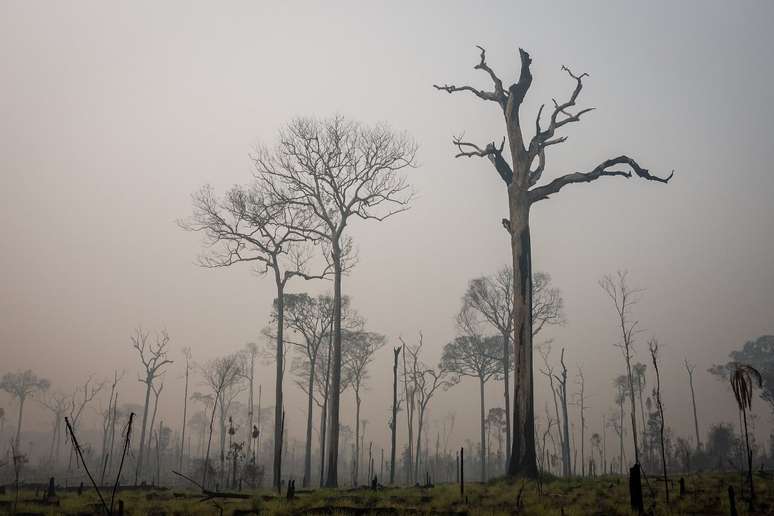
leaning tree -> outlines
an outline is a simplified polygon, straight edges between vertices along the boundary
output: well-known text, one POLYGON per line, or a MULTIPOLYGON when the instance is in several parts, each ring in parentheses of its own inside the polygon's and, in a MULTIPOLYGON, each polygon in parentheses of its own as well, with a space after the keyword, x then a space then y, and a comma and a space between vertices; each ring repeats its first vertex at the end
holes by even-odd
POLYGON ((480 61, 473 68, 486 72, 493 84, 493 90, 489 91, 466 85, 434 85, 435 88, 449 93, 470 92, 480 99, 497 103, 504 116, 511 164, 505 159, 505 137, 499 146, 493 142, 483 147, 458 137, 452 140, 458 151, 456 157, 487 157, 507 186, 509 218, 502 220, 502 225, 510 236, 514 277, 514 308, 513 341, 516 364, 514 383, 513 439, 509 475, 537 476, 535 448, 532 354, 531 287, 531 245, 529 223, 530 208, 537 202, 547 199, 569 184, 592 182, 602 177, 617 176, 630 178, 634 174, 644 179, 666 183, 673 175, 663 178, 652 175, 629 156, 623 155, 605 160, 586 172, 573 172, 558 177, 547 183, 538 184, 546 167, 546 148, 566 141, 567 136, 557 136, 557 131, 566 125, 576 122, 594 108, 587 108, 572 112, 583 86, 583 80, 588 74, 576 74, 566 67, 562 67, 576 84, 568 100, 560 103, 555 100, 546 125, 541 123, 544 106, 539 109, 535 122, 535 134, 528 142, 523 132, 519 110, 532 83, 531 58, 524 49, 519 50, 521 69, 518 81, 506 87, 487 63, 485 50, 480 46, 480 61))
POLYGON ((253 157, 257 179, 280 203, 309 216, 318 223, 310 232, 325 244, 324 258, 332 265, 334 279, 333 336, 331 377, 330 424, 326 486, 335 488, 338 482, 339 422, 342 360, 341 325, 342 275, 346 272, 353 247, 346 229, 356 219, 382 221, 409 208, 413 193, 403 174, 403 170, 414 166, 417 145, 407 134, 395 132, 385 125, 367 126, 337 117, 323 120, 299 118, 292 121, 279 135, 279 142, 273 149, 261 148, 253 157))

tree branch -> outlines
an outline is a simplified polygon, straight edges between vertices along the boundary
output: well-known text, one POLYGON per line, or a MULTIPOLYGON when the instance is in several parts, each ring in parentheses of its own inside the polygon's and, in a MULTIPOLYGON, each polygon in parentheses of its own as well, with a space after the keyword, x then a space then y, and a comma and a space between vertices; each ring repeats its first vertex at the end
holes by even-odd
POLYGON ((505 137, 498 148, 492 141, 483 149, 475 144, 469 142, 463 141, 461 136, 452 139, 453 144, 456 145, 459 151, 454 158, 465 157, 487 157, 494 166, 500 176, 506 184, 511 184, 513 177, 513 173, 511 168, 502 156, 502 152, 504 148, 505 137))
POLYGON ((469 91, 481 99, 496 102, 505 110, 508 100, 508 93, 504 90, 502 82, 486 62, 486 52, 484 48, 477 45, 477 47, 480 51, 480 62, 473 69, 484 70, 490 77, 494 84, 494 92, 480 90, 466 85, 462 86, 458 86, 446 84, 442 86, 434 84, 433 87, 439 90, 445 91, 451 94, 456 92, 469 91))
POLYGON ((589 172, 584 173, 580 172, 571 173, 560 177, 545 185, 531 189, 529 192, 529 202, 533 203, 540 200, 547 199, 549 196, 558 192, 566 185, 574 183, 585 183, 590 182, 605 176, 620 176, 628 178, 632 177, 632 172, 643 179, 666 183, 672 178, 674 171, 666 178, 651 175, 648 170, 643 168, 634 160, 627 156, 623 155, 618 157, 606 160, 589 172), (627 165, 632 171, 614 170, 609 170, 609 168, 618 165, 627 165))

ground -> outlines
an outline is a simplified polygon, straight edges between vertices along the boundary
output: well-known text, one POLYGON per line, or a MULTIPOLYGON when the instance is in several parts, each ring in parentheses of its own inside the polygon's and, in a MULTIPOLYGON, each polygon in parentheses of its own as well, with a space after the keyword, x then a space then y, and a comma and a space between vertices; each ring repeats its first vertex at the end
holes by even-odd
MULTIPOLYGON (((625 479, 614 476, 594 479, 552 480, 544 482, 541 493, 535 482, 497 480, 486 484, 471 483, 465 485, 465 499, 461 498, 459 485, 445 485, 432 488, 387 488, 376 492, 368 490, 299 490, 295 499, 291 501, 266 491, 251 493, 250 499, 201 501, 202 496, 193 491, 178 489, 123 491, 116 498, 124 501, 127 515, 170 515, 265 514, 464 514, 587 515, 611 516, 632 514, 628 507, 628 483, 625 479)), ((686 495, 680 498, 676 476, 670 492, 671 503, 668 508, 664 502, 663 484, 652 478, 643 486, 647 514, 659 514, 730 515, 728 486, 733 485, 736 492, 738 515, 749 515, 747 503, 740 493, 742 478, 737 474, 685 475, 686 495)), ((35 491, 21 489, 16 515, 83 515, 102 514, 96 492, 86 489, 80 497, 76 492, 59 492, 59 506, 34 503, 35 491)), ((757 505, 754 514, 774 514, 774 478, 759 472, 756 476, 757 505)), ((0 496, 0 514, 12 514, 15 490, 6 486, 6 494, 0 496)))

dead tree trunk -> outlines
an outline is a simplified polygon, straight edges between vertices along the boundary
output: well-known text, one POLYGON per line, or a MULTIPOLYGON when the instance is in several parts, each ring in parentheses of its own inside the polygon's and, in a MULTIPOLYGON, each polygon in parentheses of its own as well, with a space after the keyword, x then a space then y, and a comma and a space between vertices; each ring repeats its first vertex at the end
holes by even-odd
POLYGON ((393 350, 394 354, 393 375, 393 393, 392 418, 390 426, 391 432, 390 472, 390 484, 394 484, 395 478, 396 443, 397 423, 398 399, 397 393, 398 391, 398 360, 402 347, 398 347, 393 350))
POLYGON ((699 450, 702 448, 700 437, 698 421, 694 387, 693 382, 693 373, 695 369, 695 366, 688 363, 687 358, 684 358, 684 365, 689 376, 689 383, 692 401, 693 416, 694 422, 694 426, 696 442, 696 449, 699 450))
POLYGON ((499 147, 492 143, 483 148, 458 138, 453 141, 459 150, 457 157, 488 157, 507 187, 510 218, 502 220, 501 225, 510 233, 514 286, 513 293, 513 339, 515 366, 514 382, 513 439, 508 475, 538 476, 535 448, 534 404, 532 356, 533 352, 531 311, 532 305, 532 269, 529 215, 532 204, 556 194, 567 184, 591 182, 602 177, 616 176, 631 177, 633 172, 610 169, 618 165, 628 166, 636 175, 645 179, 666 182, 672 177, 664 179, 652 175, 626 155, 604 161, 588 172, 577 172, 563 175, 543 185, 537 186, 545 167, 545 148, 563 142, 567 137, 554 137, 556 131, 564 125, 578 121, 590 108, 571 113, 582 87, 582 80, 587 74, 575 75, 568 68, 562 67, 577 84, 568 101, 561 103, 556 102, 546 128, 541 127, 542 107, 538 113, 535 136, 527 144, 523 134, 519 111, 532 82, 530 67, 532 60, 527 52, 520 49, 521 70, 518 81, 507 88, 486 62, 485 49, 481 48, 480 62, 474 67, 488 74, 494 86, 493 91, 479 90, 470 86, 434 85, 438 89, 450 93, 467 91, 486 101, 492 101, 499 105, 505 120, 511 165, 503 158, 504 141, 499 147))

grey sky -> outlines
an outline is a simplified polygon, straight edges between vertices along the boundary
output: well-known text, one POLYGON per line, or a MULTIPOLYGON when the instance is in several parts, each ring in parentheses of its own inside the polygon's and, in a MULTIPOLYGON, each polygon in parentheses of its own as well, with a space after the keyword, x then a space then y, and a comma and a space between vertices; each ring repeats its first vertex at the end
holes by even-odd
MULTIPOLYGON (((478 43, 487 47, 489 64, 510 84, 518 74, 518 46, 532 53, 534 82, 522 114, 530 122, 541 103, 568 96, 573 85, 559 67, 590 73, 580 103, 599 108, 565 131, 570 141, 549 153, 546 177, 590 168, 605 158, 627 153, 657 174, 678 171, 669 185, 617 178, 569 187, 531 212, 535 268, 550 273, 565 297, 568 325, 545 334, 567 349, 568 364, 584 366, 591 408, 590 431, 598 431, 599 415, 612 405, 611 380, 622 370, 613 310, 597 282, 603 274, 628 268, 633 285, 648 289, 635 310, 643 329, 637 358, 647 361, 645 340, 652 333, 663 345, 667 421, 683 434, 689 431, 687 386, 681 364, 684 355, 697 363, 701 423, 735 419, 728 390, 704 371, 744 341, 774 331, 774 215, 771 135, 774 129, 770 28, 774 4, 766 2, 565 2, 421 2, 76 3, 0 1, 0 343, 0 372, 31 367, 65 391, 91 371, 107 377, 115 367, 128 369, 124 392, 138 400, 141 386, 133 380, 138 364, 127 339, 135 325, 168 329, 178 362, 182 346, 191 346, 198 362, 241 347, 266 323, 273 285, 244 269, 210 271, 194 266, 201 240, 175 226, 175 219, 191 214, 190 193, 207 182, 219 190, 250 179, 249 151, 258 141, 271 142, 277 129, 294 116, 342 114, 366 122, 385 121, 412 134, 421 145, 420 166, 409 178, 420 194, 412 211, 382 224, 356 223, 351 226, 361 261, 343 286, 372 329, 387 334, 391 345, 423 329, 430 362, 454 333, 454 319, 467 281, 509 262, 507 237, 499 222, 506 213, 505 188, 487 161, 454 159, 450 138, 461 133, 482 144, 503 138, 503 123, 495 105, 461 94, 451 96, 430 87, 434 81, 488 86, 486 75, 475 70, 478 43)), ((374 439, 385 439, 390 345, 378 356, 364 416, 374 439)), ((458 409, 456 437, 475 436, 478 413, 460 408, 476 404, 477 389, 467 380, 431 405, 431 420, 458 409)), ((174 407, 181 395, 179 362, 162 397, 162 410, 174 407)), ((262 367, 264 396, 271 398, 272 367, 262 367)), ((296 283, 289 290, 327 291, 328 285, 296 283)), ((489 406, 501 403, 500 387, 488 389, 489 406)), ((545 387, 539 378, 537 412, 542 415, 545 387)), ((756 400, 754 408, 771 425, 763 404, 756 400)), ((303 407, 288 413, 300 424, 303 407)), ((291 402, 302 397, 292 386, 291 402)))

